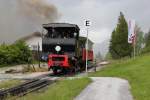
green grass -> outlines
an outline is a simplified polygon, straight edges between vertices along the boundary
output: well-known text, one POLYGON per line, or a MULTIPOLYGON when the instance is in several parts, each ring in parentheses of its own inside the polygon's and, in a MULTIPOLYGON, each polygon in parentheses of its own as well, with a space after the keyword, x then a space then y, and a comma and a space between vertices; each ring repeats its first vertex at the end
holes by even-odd
POLYGON ((89 78, 78 78, 80 79, 75 79, 65 80, 59 81, 54 84, 53 84, 48 87, 48 91, 47 89, 44 93, 33 93, 19 99, 20 100, 73 100, 73 98, 79 94, 91 81, 89 78))
POLYGON ((131 86, 131 91, 133 95, 134 99, 135 100, 150 100, 150 54, 145 55, 141 56, 134 58, 136 59, 120 60, 112 62, 113 63, 109 65, 105 68, 100 71, 99 71, 95 73, 90 74, 90 76, 95 76, 112 77, 118 77, 123 78, 128 80, 131 86))
POLYGON ((0 68, 8 67, 17 65, 19 64, 2 64, 1 66, 0 64, 0 68))
POLYGON ((5 88, 9 88, 20 84, 22 82, 19 80, 8 80, 6 81, 1 81, 0 84, 0 89, 5 88))

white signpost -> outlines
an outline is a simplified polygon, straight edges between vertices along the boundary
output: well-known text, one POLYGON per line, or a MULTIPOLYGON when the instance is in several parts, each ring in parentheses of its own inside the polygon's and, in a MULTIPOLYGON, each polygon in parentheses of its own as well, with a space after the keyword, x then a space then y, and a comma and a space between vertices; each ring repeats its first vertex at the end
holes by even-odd
POLYGON ((89 31, 90 21, 88 20, 87 19, 85 25, 87 28, 87 32, 86 45, 86 73, 89 73, 87 72, 88 60, 88 35, 89 31))

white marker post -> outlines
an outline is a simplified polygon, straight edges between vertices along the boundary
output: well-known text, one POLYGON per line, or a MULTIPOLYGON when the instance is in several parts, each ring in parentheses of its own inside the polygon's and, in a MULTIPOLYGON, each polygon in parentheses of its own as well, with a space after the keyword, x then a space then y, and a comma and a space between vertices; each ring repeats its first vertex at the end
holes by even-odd
POLYGON ((86 24, 85 24, 87 28, 87 33, 86 46, 86 73, 89 73, 87 72, 88 60, 88 35, 89 31, 90 21, 88 20, 86 20, 86 24))

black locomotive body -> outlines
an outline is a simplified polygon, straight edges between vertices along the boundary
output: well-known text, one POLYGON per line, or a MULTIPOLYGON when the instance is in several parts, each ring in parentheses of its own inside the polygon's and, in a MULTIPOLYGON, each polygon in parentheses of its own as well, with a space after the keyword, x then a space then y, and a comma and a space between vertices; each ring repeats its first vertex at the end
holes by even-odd
MULTIPOLYGON (((44 23, 43 28, 47 30, 46 34, 43 35, 42 40, 42 51, 44 55, 47 55, 48 67, 48 68, 53 70, 54 73, 57 73, 59 69, 60 70, 65 72, 70 71, 74 71, 78 69, 80 69, 78 70, 84 69, 85 59, 86 54, 85 51, 86 51, 85 48, 86 38, 82 37, 81 39, 79 36, 79 32, 80 30, 78 26, 74 24, 64 23, 51 23, 49 24, 45 24, 44 23)), ((93 59, 93 54, 92 47, 89 51, 88 49, 88 60, 92 61, 93 59)), ((91 44, 92 46, 92 41, 91 44)))

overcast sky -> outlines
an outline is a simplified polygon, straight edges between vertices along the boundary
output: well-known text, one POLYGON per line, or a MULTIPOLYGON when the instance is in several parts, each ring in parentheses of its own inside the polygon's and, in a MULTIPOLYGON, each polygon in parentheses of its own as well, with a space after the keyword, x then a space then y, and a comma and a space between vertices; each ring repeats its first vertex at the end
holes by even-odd
MULTIPOLYGON (((124 13, 126 20, 133 19, 135 19, 137 24, 141 27, 144 32, 147 32, 150 27, 150 1, 148 0, 47 0, 50 5, 53 4, 56 8, 56 16, 57 14, 57 10, 61 16, 58 20, 54 20, 60 22, 65 22, 77 24, 81 29, 81 34, 82 36, 86 36, 85 20, 89 20, 91 21, 91 25, 89 31, 89 36, 91 40, 97 43, 100 43, 106 40, 110 39, 111 33, 116 26, 118 19, 118 17, 121 10, 124 13)), ((35 20, 31 20, 33 16, 26 15, 26 16, 20 14, 20 9, 21 9, 22 5, 18 6, 17 3, 19 0, 0 0, 0 42, 18 39, 20 35, 21 36, 26 35, 26 33, 30 34, 36 31, 39 31, 40 28, 43 23, 39 23, 35 20)), ((32 10, 33 11, 32 15, 36 15, 33 13, 37 10, 31 8, 30 14, 32 10)), ((29 0, 27 1, 32 3, 35 1, 41 1, 39 0, 29 0)), ((51 12, 51 16, 54 16, 51 12)), ((22 1, 26 1, 28 0, 22 0, 22 1)), ((35 4, 33 6, 37 7, 35 4)), ((30 7, 26 7, 29 8, 30 10, 30 7)), ((21 11, 21 12, 26 13, 22 11, 21 11)), ((44 6, 39 6, 42 7, 44 6)))
POLYGON ((91 21, 91 25, 89 35, 90 39, 91 39, 95 42, 100 43, 105 40, 109 39, 112 31, 116 25, 118 20, 119 12, 121 11, 124 13, 126 20, 133 19, 135 19, 137 24, 142 28, 142 30, 146 32, 150 27, 150 1, 148 0, 49 0, 49 2, 53 4, 57 7, 59 12, 61 13, 61 17, 59 21, 60 22, 65 22, 74 23, 79 25, 81 29, 81 33, 82 35, 86 35, 86 29, 85 31, 84 21, 87 19, 91 21))

